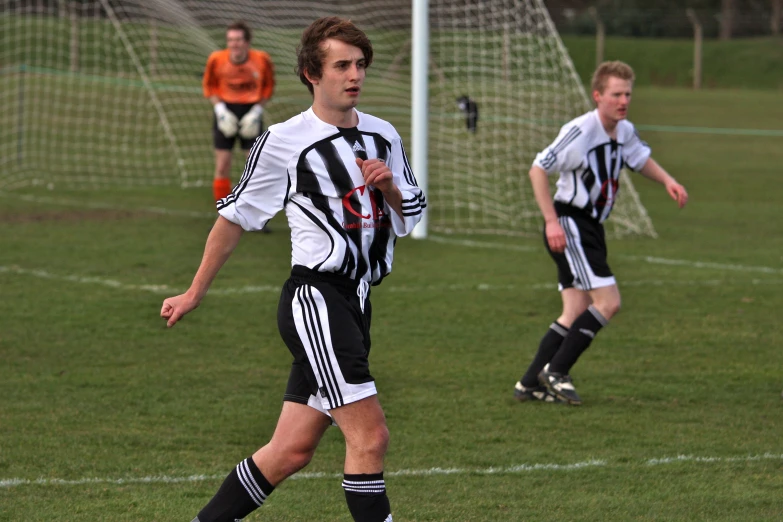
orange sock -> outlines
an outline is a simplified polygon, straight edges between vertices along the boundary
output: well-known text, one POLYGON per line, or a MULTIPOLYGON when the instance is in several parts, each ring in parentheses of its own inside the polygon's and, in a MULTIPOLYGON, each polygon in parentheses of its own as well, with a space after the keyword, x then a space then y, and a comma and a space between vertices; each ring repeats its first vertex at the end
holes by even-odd
POLYGON ((213 195, 216 201, 226 197, 231 193, 231 183, 230 179, 226 178, 215 178, 213 181, 213 195))

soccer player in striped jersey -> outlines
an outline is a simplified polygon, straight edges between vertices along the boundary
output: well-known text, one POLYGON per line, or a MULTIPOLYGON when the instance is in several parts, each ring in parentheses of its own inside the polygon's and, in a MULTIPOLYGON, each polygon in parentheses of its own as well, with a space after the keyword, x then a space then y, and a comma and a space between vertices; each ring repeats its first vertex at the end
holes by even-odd
POLYGON ((271 126, 252 147, 242 178, 230 195, 216 203, 220 215, 207 240, 204 257, 188 292, 165 300, 160 313, 170 327, 199 304, 214 277, 235 248, 244 230, 259 230, 274 215, 284 209, 292 232, 292 273, 282 289, 277 318, 280 334, 294 358, 277 427, 270 441, 230 472, 213 499, 198 513, 197 522, 235 521, 259 507, 278 484, 309 463, 323 434, 333 422, 341 429, 346 445, 343 487, 351 516, 359 522, 389 522, 393 521, 382 472, 389 434, 368 361, 371 317, 370 286, 379 284, 391 272, 396 238, 411 233, 426 206, 425 196, 418 187, 399 135, 390 123, 355 109, 374 53, 369 38, 350 21, 330 16, 317 20, 304 31, 298 51, 298 74, 313 96, 313 107, 285 122, 271 126))
POLYGON ((249 25, 239 21, 228 26, 226 32, 227 48, 210 54, 206 66, 202 82, 204 95, 213 104, 214 116, 212 132, 215 155, 215 169, 213 183, 213 197, 218 200, 228 195, 231 190, 230 170, 232 150, 238 137, 242 149, 247 153, 255 140, 261 133, 263 123, 262 118, 264 106, 272 96, 275 84, 274 66, 268 53, 250 48, 252 35, 249 25))
POLYGON ((536 156, 529 173, 536 201, 545 220, 544 238, 546 247, 557 267, 560 291, 563 305, 561 315, 553 322, 541 341, 536 355, 524 375, 515 386, 515 397, 522 401, 534 400, 575 404, 582 404, 570 377, 571 369, 599 332, 620 309, 620 294, 613 274, 608 265, 603 223, 608 217, 616 200, 622 167, 627 167, 664 186, 681 209, 688 201, 687 191, 651 157, 651 149, 637 134, 632 123, 626 120, 634 79, 633 69, 622 61, 603 62, 594 73, 590 89, 597 108, 565 124, 553 143, 536 156), (556 193, 552 202, 547 176, 559 172, 556 193))

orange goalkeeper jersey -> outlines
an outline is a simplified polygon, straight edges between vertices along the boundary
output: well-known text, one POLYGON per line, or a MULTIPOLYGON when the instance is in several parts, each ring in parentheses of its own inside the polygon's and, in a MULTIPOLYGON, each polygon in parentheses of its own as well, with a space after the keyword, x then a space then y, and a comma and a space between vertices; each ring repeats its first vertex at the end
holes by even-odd
POLYGON ((217 96, 222 101, 227 103, 248 104, 255 104, 269 99, 272 95, 275 83, 274 76, 274 67, 270 57, 266 52, 251 49, 245 62, 238 64, 231 63, 228 49, 212 52, 207 62, 202 84, 205 97, 217 96))

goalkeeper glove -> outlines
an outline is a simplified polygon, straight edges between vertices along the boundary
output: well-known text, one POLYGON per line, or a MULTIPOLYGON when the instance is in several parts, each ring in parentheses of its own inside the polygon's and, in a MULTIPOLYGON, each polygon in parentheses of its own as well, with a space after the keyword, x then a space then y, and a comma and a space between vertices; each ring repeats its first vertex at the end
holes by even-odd
POLYGON ((236 115, 228 109, 224 102, 215 103, 214 110, 217 121, 217 127, 223 135, 229 138, 236 135, 238 128, 238 121, 236 115))
POLYGON ((239 135, 245 139, 254 139, 260 135, 261 127, 261 119, 263 112, 263 106, 257 104, 252 107, 250 111, 239 120, 239 135))

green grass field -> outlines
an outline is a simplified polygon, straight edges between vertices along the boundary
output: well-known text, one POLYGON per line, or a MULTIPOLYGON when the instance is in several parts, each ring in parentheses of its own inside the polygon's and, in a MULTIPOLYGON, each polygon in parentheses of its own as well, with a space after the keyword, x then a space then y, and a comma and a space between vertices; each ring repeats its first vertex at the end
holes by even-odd
MULTIPOLYGON (((702 54, 702 85, 706 88, 740 88, 756 90, 765 89, 783 90, 783 70, 780 66, 783 56, 783 39, 772 37, 742 38, 726 41, 711 39, 704 40, 702 54)), ((633 65, 637 78, 637 85, 673 87, 691 87, 693 83, 693 53, 694 43, 692 39, 662 39, 607 37, 605 43, 604 60, 621 60, 633 65)), ((595 66, 596 38, 580 36, 563 36, 563 40, 578 72, 584 83, 589 83, 595 66)))
MULTIPOLYGON (((782 377, 783 237, 779 216, 783 195, 779 181, 783 150, 782 137, 675 131, 680 127, 780 130, 783 112, 778 92, 638 89, 630 114, 657 157, 690 191, 691 204, 679 212, 660 187, 638 178, 635 184, 660 236, 656 239, 633 237, 610 243, 610 261, 623 291, 624 309, 573 369, 584 407, 516 403, 511 391, 559 308, 554 269, 538 240, 489 239, 474 242, 440 235, 426 241, 400 240, 394 273, 372 293, 375 315, 371 362, 393 438, 387 460, 387 483, 396 521, 596 520, 679 521, 754 521, 783 519, 783 424, 782 377)), ((0 499, 0 521, 189 521, 216 490, 226 472, 270 438, 279 409, 291 357, 276 332, 277 291, 288 273, 290 246, 284 219, 275 219, 271 235, 247 234, 199 309, 171 331, 157 318, 162 298, 186 288, 197 266, 212 219, 209 189, 138 189, 80 192, 27 189, 0 193, 0 499)), ((249 521, 350 520, 340 485, 344 447, 338 429, 331 429, 309 468, 281 486, 249 521)))

